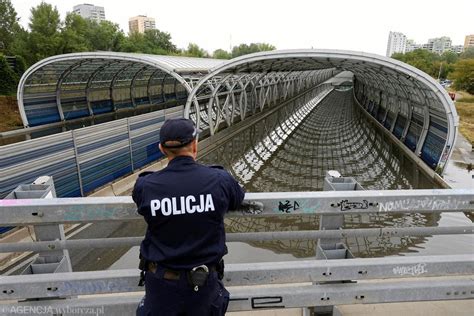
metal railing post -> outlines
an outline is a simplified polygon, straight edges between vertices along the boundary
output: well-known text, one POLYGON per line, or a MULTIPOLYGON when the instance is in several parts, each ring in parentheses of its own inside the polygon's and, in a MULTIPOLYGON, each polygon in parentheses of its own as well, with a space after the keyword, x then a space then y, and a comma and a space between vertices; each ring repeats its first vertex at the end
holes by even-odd
POLYGON ((133 153, 132 138, 130 125, 130 121, 129 118, 126 119, 127 125, 128 140, 129 146, 130 156, 130 160, 132 172, 136 171, 135 170, 134 165, 133 153))
MULTIPOLYGON (((316 247, 316 260, 347 259, 355 258, 341 238, 319 238, 316 247)), ((342 177, 339 172, 333 170, 329 170, 324 178, 323 191, 345 191, 364 190, 362 186, 352 177, 342 177)), ((337 215, 324 215, 320 217, 320 221, 319 230, 338 230, 342 228, 344 223, 344 215, 341 214, 347 207, 351 208, 350 201, 345 201, 348 204, 344 204, 344 199, 342 202, 334 205, 337 215)), ((330 305, 331 306, 314 306, 314 315, 333 315, 334 306, 330 305)), ((351 282, 349 281, 339 281, 335 282, 323 282, 326 283, 338 283, 351 282)), ((330 276, 332 272, 328 271, 326 276, 330 276)))
MULTIPOLYGON (((40 251, 37 258, 22 271, 21 275, 36 274, 54 273, 61 272, 72 272, 72 268, 68 250, 62 250, 40 251)), ((38 177, 32 184, 19 186, 6 197, 6 199, 45 199, 56 198, 56 192, 54 186, 53 178, 49 176, 38 177)), ((64 228, 63 224, 40 224, 34 226, 34 230, 37 241, 44 241, 65 240, 64 228)), ((36 216, 41 216, 40 211, 36 216)))
POLYGON ((84 197, 84 190, 83 186, 81 173, 80 162, 78 151, 78 148, 76 138, 76 131, 74 130, 71 131, 74 152, 75 158, 77 171, 79 184, 80 192, 82 197, 84 197))

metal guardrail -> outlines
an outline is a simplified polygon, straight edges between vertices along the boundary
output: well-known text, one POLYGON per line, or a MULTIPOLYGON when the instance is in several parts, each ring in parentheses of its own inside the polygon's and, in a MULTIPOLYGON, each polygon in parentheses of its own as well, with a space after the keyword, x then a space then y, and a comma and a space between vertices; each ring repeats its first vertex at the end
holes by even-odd
MULTIPOLYGON (((436 300, 449 300, 472 299, 474 295, 472 289, 473 282, 471 278, 456 280, 438 280, 433 287, 433 280, 418 280, 402 282, 397 281, 393 282, 329 284, 319 285, 290 285, 277 287, 257 288, 250 287, 230 288, 231 297, 228 311, 241 311, 288 308, 304 306, 322 306, 346 304, 358 304, 365 303, 436 300)), ((65 315, 77 315, 82 311, 92 312, 99 315, 132 315, 144 293, 130 293, 126 295, 121 293, 117 295, 97 296, 89 296, 63 300, 50 300, 34 301, 0 305, 0 311, 5 315, 16 315, 18 311, 39 312, 49 311, 53 313, 65 315)))
MULTIPOLYGON (((449 256, 393 257, 389 258, 370 258, 343 260, 312 260, 281 262, 233 264, 227 265, 224 281, 226 285, 231 287, 240 286, 290 284, 312 282, 323 282, 347 280, 360 280, 409 278, 470 275, 474 271, 474 262, 471 255, 455 255, 449 256)), ((65 297, 78 295, 105 294, 142 291, 143 287, 138 287, 139 270, 135 269, 96 271, 30 275, 26 278, 22 276, 11 276, 0 279, 0 300, 65 297)))
MULTIPOLYGON (((391 237, 414 236, 448 235, 461 234, 474 234, 474 226, 452 226, 450 227, 414 227, 392 228, 377 228, 355 229, 332 230, 310 231, 291 231, 240 233, 228 233, 226 236, 226 242, 241 242, 260 241, 283 240, 314 240, 323 238, 338 239, 353 237, 391 237)), ((120 237, 116 238, 104 238, 48 241, 0 243, 0 253, 15 252, 44 251, 70 249, 83 249, 87 248, 91 249, 110 248, 122 246, 128 247, 139 246, 144 237, 120 237)))
MULTIPOLYGON (((348 304, 430 300, 474 299, 474 257, 470 254, 464 255, 321 260, 241 264, 231 264, 226 267, 225 282, 231 293, 230 311, 235 311, 348 304), (400 278, 413 280, 393 281, 400 278)), ((142 295, 142 288, 138 287, 138 271, 134 269, 105 271, 38 274, 23 276, 7 276, 0 278, 0 313, 7 315, 16 313, 19 307, 27 309, 33 314, 46 308, 50 311, 70 315, 77 314, 77 308, 102 308, 101 313, 108 315, 133 313, 142 295), (25 299, 34 301, 10 303, 25 299)), ((432 213, 474 211, 474 190, 466 189, 451 190, 344 191, 273 193, 248 193, 243 208, 226 216, 278 216, 314 214, 328 216, 335 215, 376 213, 380 214, 401 213, 432 213)), ((136 213, 136 207, 130 197, 105 197, 97 198, 30 199, 0 200, 0 222, 10 225, 42 225, 47 224, 136 220, 142 217, 136 213)), ((340 238, 355 236, 386 236, 452 234, 474 234, 474 225, 451 227, 422 227, 347 229, 333 229, 327 230, 228 234, 228 241, 246 241, 250 240, 340 238)), ((58 240, 30 243, 0 244, 0 251, 55 251, 63 249, 106 247, 124 245, 130 246, 138 244, 142 237, 124 238, 73 240, 58 240)))
MULTIPOLYGON (((247 193, 245 197, 247 202, 246 207, 240 210, 228 213, 229 216, 263 216, 289 214, 307 214, 330 215, 351 214, 378 213, 430 213, 474 211, 474 190, 469 189, 435 190, 394 190, 372 191, 304 192, 272 193, 247 193)), ((136 212, 136 206, 131 197, 118 197, 65 198, 53 199, 36 199, 0 200, 0 222, 4 225, 17 225, 65 223, 96 222, 114 220, 120 220, 124 221, 143 218, 136 212)))

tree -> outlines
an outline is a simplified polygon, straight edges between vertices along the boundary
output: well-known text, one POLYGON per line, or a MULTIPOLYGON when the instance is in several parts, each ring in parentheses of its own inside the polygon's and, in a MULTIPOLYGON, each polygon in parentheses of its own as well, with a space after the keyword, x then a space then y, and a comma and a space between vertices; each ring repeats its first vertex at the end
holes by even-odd
POLYGON ((6 59, 3 55, 0 55, 0 95, 9 95, 14 93, 15 91, 18 80, 18 78, 14 71, 11 68, 8 63, 6 59))
POLYGON ((0 0, 0 41, 6 54, 11 54, 11 46, 14 40, 16 34, 21 28, 18 23, 17 13, 12 5, 10 0, 0 0))
POLYGON ((232 57, 231 53, 228 52, 222 49, 218 49, 214 51, 212 57, 216 59, 231 59, 232 57))
POLYGON ((14 70, 19 79, 20 78, 26 70, 27 68, 25 59, 20 55, 17 55, 16 58, 15 66, 14 70))
POLYGON ((449 64, 453 64, 456 63, 459 57, 458 54, 452 51, 445 51, 441 56, 441 60, 449 64))
POLYGON ((125 39, 121 49, 125 52, 132 52, 147 53, 147 47, 144 34, 143 33, 135 32, 131 32, 125 39))
POLYGON ((85 19, 78 15, 74 13, 69 13, 65 19, 64 26, 61 32, 61 52, 64 53, 82 52, 91 50, 91 45, 90 41, 87 36, 88 34, 88 23, 85 19))
POLYGON ((42 2, 38 6, 31 9, 31 16, 29 26, 31 31, 28 37, 27 46, 30 59, 30 63, 38 61, 47 57, 61 53, 60 47, 61 39, 60 29, 61 25, 60 16, 58 11, 55 6, 54 8, 49 4, 42 2))
POLYGON ((166 53, 172 52, 176 52, 177 50, 176 46, 171 42, 171 35, 168 33, 155 29, 153 30, 145 30, 144 36, 145 42, 148 47, 147 53, 161 54, 166 53))
POLYGON ((193 57, 209 57, 209 56, 208 52, 201 48, 196 44, 192 43, 189 43, 187 50, 186 49, 183 53, 183 55, 193 57))
POLYGON ((26 61, 26 65, 31 65, 32 59, 30 55, 29 46, 29 34, 27 30, 21 28, 17 34, 16 35, 10 47, 10 51, 9 54, 23 57, 23 61, 26 61))
POLYGON ((473 59, 474 57, 474 47, 468 47, 460 56, 461 59, 473 59))
POLYGON ((440 79, 446 79, 453 70, 454 72, 454 65, 457 61, 459 57, 457 53, 450 51, 445 51, 441 56, 439 61, 434 61, 434 66, 439 69, 438 75, 440 79))
POLYGON ((118 25, 109 21, 102 21, 99 23, 93 20, 86 20, 88 25, 87 30, 86 37, 89 39, 91 48, 92 50, 105 51, 122 51, 123 46, 125 41, 125 35, 120 29, 118 25))
POLYGON ((437 78, 439 73, 441 57, 434 53, 424 49, 417 49, 413 51, 405 54, 401 53, 394 53, 391 57, 411 65, 421 70, 435 78, 437 78))
POLYGON ((464 90, 471 94, 474 94, 474 59, 461 59, 456 63, 454 67, 454 71, 451 76, 454 81, 454 87, 459 90, 464 90))
POLYGON ((270 44, 264 43, 251 43, 250 45, 244 44, 240 44, 239 46, 233 47, 232 52, 232 56, 233 58, 244 55, 263 51, 269 51, 274 50, 277 48, 276 47, 270 44))

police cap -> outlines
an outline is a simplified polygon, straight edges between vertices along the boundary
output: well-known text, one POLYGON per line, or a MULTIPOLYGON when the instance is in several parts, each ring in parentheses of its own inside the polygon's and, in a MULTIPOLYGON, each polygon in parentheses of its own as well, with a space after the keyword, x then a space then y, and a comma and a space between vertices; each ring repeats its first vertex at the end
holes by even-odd
POLYGON ((175 119, 169 119, 165 121, 160 130, 160 142, 162 147, 169 148, 179 148, 184 146, 188 144, 196 138, 198 131, 191 120, 183 118, 179 118, 175 119), (172 142, 172 144, 167 144, 167 142, 172 142))

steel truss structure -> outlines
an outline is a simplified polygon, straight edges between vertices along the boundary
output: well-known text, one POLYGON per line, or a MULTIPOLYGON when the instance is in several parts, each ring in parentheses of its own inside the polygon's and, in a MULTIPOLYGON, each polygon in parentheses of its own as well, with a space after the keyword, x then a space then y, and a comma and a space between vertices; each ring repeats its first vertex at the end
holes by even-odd
POLYGON ((454 105, 447 93, 433 78, 415 68, 393 59, 367 53, 331 50, 291 50, 258 53, 244 56, 227 61, 208 59, 105 52, 101 53, 82 53, 54 56, 41 61, 26 71, 18 87, 18 99, 20 111, 25 127, 64 122, 82 117, 92 117, 106 113, 159 105, 163 108, 184 104, 187 97, 184 115, 193 119, 202 129, 213 135, 220 129, 227 127, 252 115, 322 83, 342 71, 350 71, 354 77, 355 96, 362 106, 412 151, 423 159, 427 165, 442 172, 455 142, 458 120, 454 105))
POLYGON ((92 53, 78 53, 54 56, 45 59, 30 67, 21 78, 18 89, 18 103, 21 116, 25 127, 29 127, 74 120, 83 117, 91 117, 120 110, 142 108, 148 106, 155 106, 163 104, 161 108, 183 104, 196 81, 210 68, 224 62, 219 60, 199 58, 150 55, 107 52, 96 52, 92 53))
POLYGON ((330 50, 289 50, 258 53, 236 58, 214 68, 195 85, 186 103, 185 116, 194 119, 201 129, 208 130, 212 136, 220 129, 232 125, 235 119, 243 120, 248 112, 247 106, 253 111, 260 110, 270 105, 275 95, 283 97, 311 86, 329 78, 342 71, 350 71, 354 77, 355 96, 365 109, 396 136, 406 146, 424 161, 432 169, 444 170, 445 164, 452 151, 456 136, 458 117, 453 103, 444 89, 431 77, 419 70, 396 60, 376 55, 358 52, 330 50), (260 85, 254 88, 242 85, 241 81, 247 82, 249 78, 260 81, 260 85), (287 84, 269 86, 283 78, 290 80, 287 84), (252 97, 252 101, 248 102, 249 93, 252 97), (247 92, 242 96, 243 91, 247 92))
POLYGON ((211 78, 202 82, 204 83, 193 96, 197 102, 194 103, 195 107, 191 108, 185 115, 194 120, 201 130, 208 130, 213 136, 223 125, 230 126, 235 122, 244 120, 245 118, 258 112, 262 112, 265 108, 273 106, 299 94, 305 90, 316 87, 339 72, 334 69, 325 69, 318 71, 296 71, 254 72, 238 74, 228 74, 211 78))

